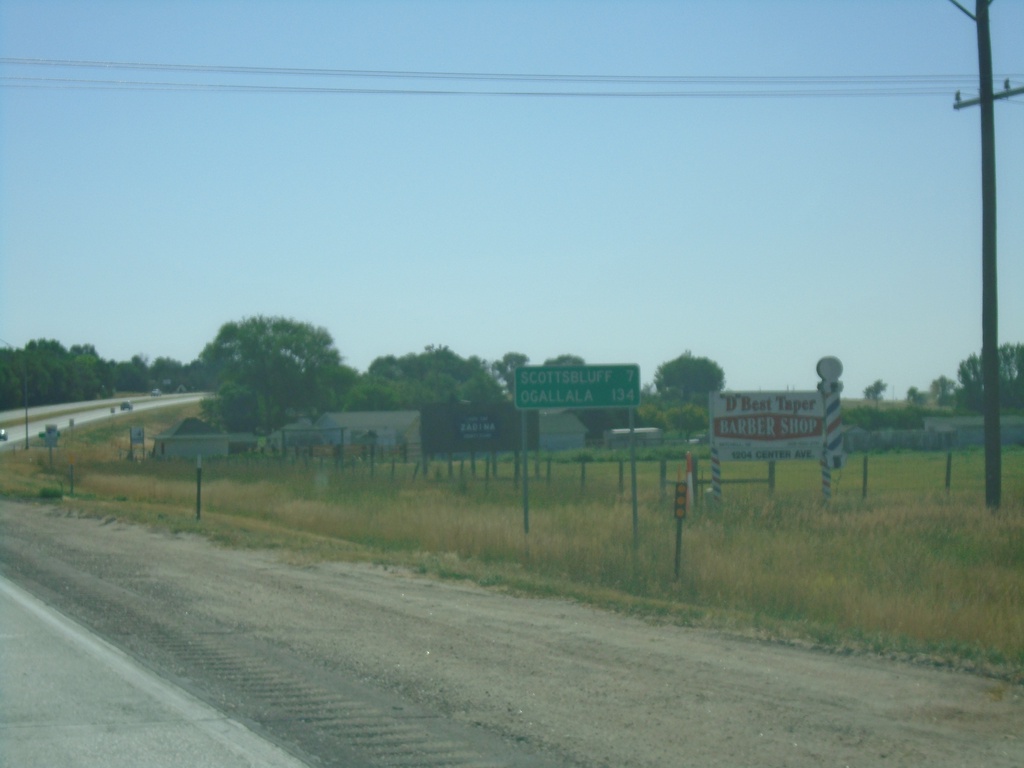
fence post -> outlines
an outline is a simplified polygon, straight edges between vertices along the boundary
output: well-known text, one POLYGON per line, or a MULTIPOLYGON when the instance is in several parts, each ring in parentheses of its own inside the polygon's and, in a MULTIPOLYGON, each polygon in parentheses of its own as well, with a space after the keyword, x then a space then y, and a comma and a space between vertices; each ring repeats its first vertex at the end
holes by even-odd
POLYGON ((866 454, 863 458, 862 483, 862 499, 866 498, 868 486, 868 457, 866 454))
POLYGON ((699 479, 695 479, 700 477, 699 472, 699 464, 698 460, 695 456, 693 459, 693 477, 695 478, 694 497, 694 504, 695 508, 702 505, 702 500, 703 494, 701 491, 702 485, 699 479))
POLYGON ((776 470, 776 461, 770 461, 768 467, 768 486, 770 495, 774 493, 775 488, 776 470))
POLYGON ((197 476, 196 487, 196 513, 195 518, 198 522, 201 518, 201 496, 202 474, 202 469, 201 454, 198 454, 196 468, 197 476))
POLYGON ((581 466, 580 477, 581 489, 585 488, 586 476, 586 459, 581 457, 581 466))
POLYGON ((947 454, 946 468, 945 475, 945 489, 948 495, 950 491, 951 487, 951 473, 952 457, 952 453, 950 450, 947 454))
POLYGON ((667 476, 667 459, 661 459, 659 469, 659 482, 660 498, 663 500, 666 494, 665 488, 667 476))
POLYGON ((624 462, 620 458, 619 463, 619 491, 620 495, 624 494, 624 462))

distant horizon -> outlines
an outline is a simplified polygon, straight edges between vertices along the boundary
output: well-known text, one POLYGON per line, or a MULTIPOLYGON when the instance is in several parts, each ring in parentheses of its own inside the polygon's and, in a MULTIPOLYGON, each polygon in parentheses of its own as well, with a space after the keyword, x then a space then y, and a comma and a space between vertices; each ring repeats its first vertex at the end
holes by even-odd
MULTIPOLYGON (((890 383, 886 382, 887 386, 885 395, 879 401, 864 397, 863 389, 877 381, 877 377, 860 389, 855 391, 848 387, 844 376, 839 378, 844 387, 842 397, 844 401, 861 401, 872 404, 889 403, 906 404, 906 393, 898 394, 890 383)), ((69 350, 74 346, 92 345, 103 360, 116 363, 129 362, 136 355, 142 355, 149 365, 159 358, 167 359, 185 366, 198 361, 201 353, 188 360, 176 358, 166 355, 150 356, 144 353, 135 353, 129 357, 121 359, 103 356, 102 350, 89 342, 81 341, 68 344, 56 339, 36 338, 29 342, 48 341, 57 341, 65 350, 69 350)), ((776 387, 764 386, 730 386, 728 379, 728 371, 724 371, 726 385, 722 391, 778 392, 791 391, 814 391, 820 378, 816 376, 805 385, 776 387)), ((645 387, 654 387, 653 378, 655 373, 661 365, 688 353, 685 349, 681 354, 661 362, 648 373, 640 366, 641 383, 645 387)), ((615 365, 634 365, 632 361, 585 360, 587 366, 615 365)), ((360 375, 366 375, 370 364, 361 369, 349 364, 342 353, 342 364, 354 370, 360 375)), ((371 361, 391 355, 398 358, 408 355, 422 354, 426 349, 399 354, 389 353, 379 355, 371 361)), ((931 383, 944 374, 939 374, 923 385, 916 385, 919 391, 927 396, 931 383)), ((547 365, 546 361, 530 359, 527 364, 531 366, 547 365)), ((491 359, 474 355, 489 365, 498 360, 501 356, 491 359)), ((475 356, 471 354, 462 354, 448 347, 454 353, 464 360, 475 356)), ((959 387, 956 373, 945 376, 959 387)), ((720 365, 712 355, 693 355, 697 357, 704 357, 720 365)), ((25 344, 15 350, 24 350, 25 344)), ((508 352, 517 352, 520 350, 508 350, 508 352)), ((574 354, 569 351, 561 354, 574 354)), ((442 347, 447 345, 434 345, 442 347)))

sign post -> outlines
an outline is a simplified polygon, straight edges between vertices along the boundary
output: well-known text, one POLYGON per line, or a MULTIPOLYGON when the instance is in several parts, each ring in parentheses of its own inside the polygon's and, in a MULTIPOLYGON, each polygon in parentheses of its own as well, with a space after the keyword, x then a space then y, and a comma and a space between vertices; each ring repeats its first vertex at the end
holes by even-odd
POLYGON ((634 548, 638 547, 638 517, 633 411, 640 403, 640 372, 637 364, 618 365, 540 366, 521 366, 515 370, 514 397, 516 408, 523 411, 523 427, 522 431, 524 532, 529 533, 528 464, 528 451, 525 420, 527 410, 593 409, 629 408, 630 428, 630 446, 632 473, 632 492, 634 548))
POLYGON ((196 473, 197 480, 196 499, 196 521, 201 520, 201 496, 202 474, 202 454, 197 454, 196 473))
POLYGON ((674 509, 676 523, 675 554, 675 561, 674 576, 677 581, 680 575, 682 539, 682 525, 688 511, 693 505, 693 460, 692 453, 686 452, 686 473, 685 482, 676 482, 674 509))

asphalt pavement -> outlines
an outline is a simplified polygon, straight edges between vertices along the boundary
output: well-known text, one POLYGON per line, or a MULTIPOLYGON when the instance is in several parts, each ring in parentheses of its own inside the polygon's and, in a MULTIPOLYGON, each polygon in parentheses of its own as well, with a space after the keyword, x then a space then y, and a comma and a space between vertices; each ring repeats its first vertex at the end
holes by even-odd
POLYGON ((234 768, 258 766, 262 768, 301 768, 306 765, 258 735, 143 667, 127 655, 0 576, 0 768, 122 768, 185 766, 192 768, 234 768))

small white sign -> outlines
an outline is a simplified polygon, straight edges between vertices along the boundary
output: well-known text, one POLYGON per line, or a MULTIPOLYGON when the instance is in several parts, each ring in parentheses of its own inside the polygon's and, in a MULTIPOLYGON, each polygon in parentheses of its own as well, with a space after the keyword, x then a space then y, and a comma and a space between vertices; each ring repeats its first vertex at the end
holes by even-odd
POLYGON ((132 427, 130 430, 130 443, 132 446, 137 445, 145 445, 144 427, 132 427))

